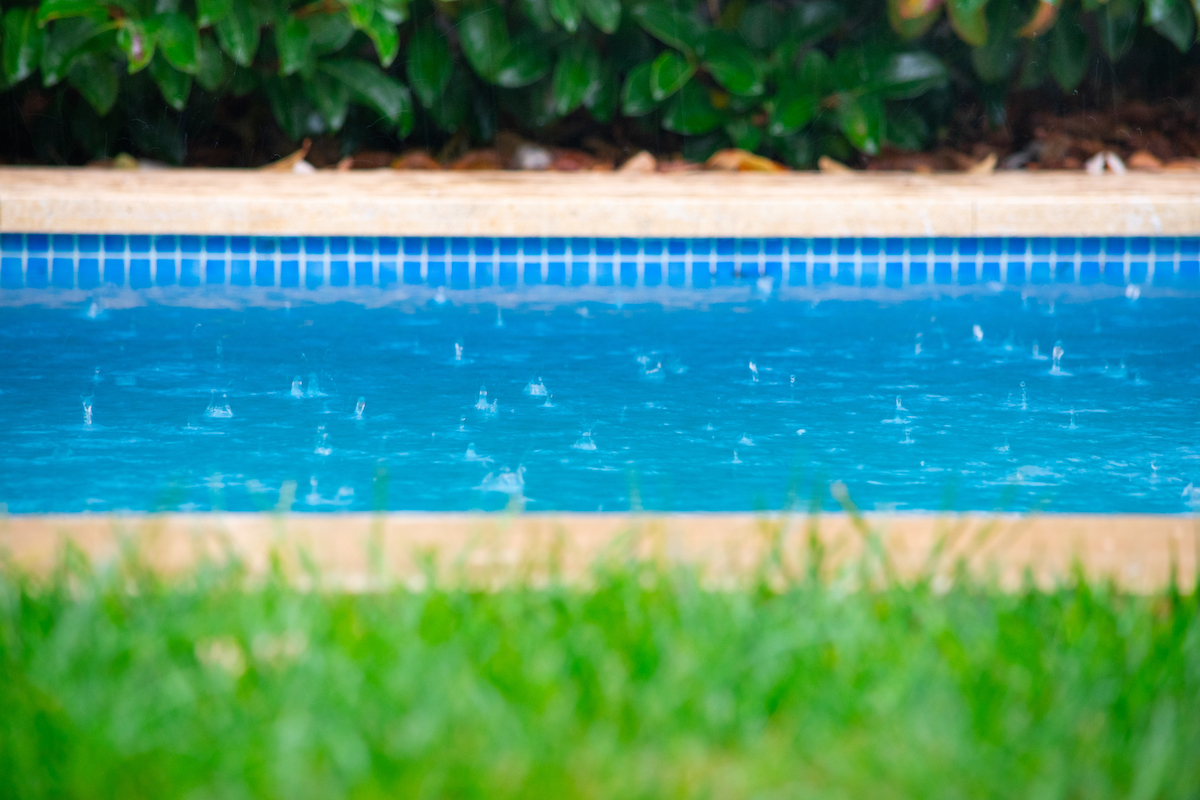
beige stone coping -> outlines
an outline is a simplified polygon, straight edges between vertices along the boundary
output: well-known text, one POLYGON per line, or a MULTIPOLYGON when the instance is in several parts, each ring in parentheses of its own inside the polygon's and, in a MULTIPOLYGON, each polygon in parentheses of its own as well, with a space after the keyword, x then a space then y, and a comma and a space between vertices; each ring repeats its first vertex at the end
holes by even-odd
POLYGON ((168 576, 206 559, 220 561, 235 554, 254 575, 266 572, 273 551, 292 575, 306 580, 305 562, 317 567, 321 582, 333 588, 361 589, 396 581, 421 584, 431 566, 445 578, 486 585, 523 576, 541 581, 556 573, 571 581, 585 578, 598 558, 636 556, 695 567, 711 584, 732 585, 756 574, 770 552, 778 555, 776 570, 803 576, 811 564, 811 541, 820 541, 826 578, 854 582, 862 579, 861 563, 877 581, 890 569, 903 582, 926 574, 942 585, 961 563, 970 573, 1009 589, 1022 586, 1027 573, 1040 587, 1051 587, 1070 579, 1076 564, 1087 576, 1138 592, 1164 588, 1173 572, 1185 590, 1195 584, 1200 546, 1200 521, 1192 517, 1161 515, 1038 515, 1034 516, 940 515, 793 516, 740 514, 380 514, 213 514, 120 515, 14 515, 0 520, 0 556, 36 574, 44 574, 56 565, 68 540, 96 565, 111 564, 123 548, 135 549, 146 564, 168 576), (878 543, 864 563, 862 554, 871 541, 878 543))
POLYGON ((769 174, 700 172, 676 174, 370 171, 298 174, 226 170, 112 170, 0 168, 0 232, 181 234, 711 237, 810 236, 1200 235, 1200 181, 1195 176, 1166 174, 1000 173, 988 176, 861 173, 845 175, 803 173, 769 174))

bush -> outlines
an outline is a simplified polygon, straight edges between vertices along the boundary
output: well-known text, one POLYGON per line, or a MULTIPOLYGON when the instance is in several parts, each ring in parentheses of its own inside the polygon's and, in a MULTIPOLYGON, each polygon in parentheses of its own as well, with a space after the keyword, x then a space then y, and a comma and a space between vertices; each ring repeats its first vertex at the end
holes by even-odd
MULTIPOLYGON (((1133 50, 1150 73, 1170 73, 1194 45, 1200 0, 897 0, 859 2, 747 0, 508 0, 317 0, 305 3, 271 0, 3 0, 3 86, 8 99, 10 132, 23 126, 39 159, 65 161, 109 156, 121 146, 181 162, 189 132, 214 121, 220 104, 266 109, 290 140, 339 132, 348 151, 372 139, 401 143, 419 134, 422 145, 457 137, 490 142, 501 125, 541 139, 620 123, 647 140, 676 139, 693 158, 731 144, 804 167, 824 152, 837 158, 876 153, 887 144, 903 149, 927 148, 965 97, 977 98, 999 122, 1011 90, 1053 86, 1071 94, 1090 73, 1104 76, 1133 50)), ((252 127, 268 121, 265 111, 248 115, 252 127)))

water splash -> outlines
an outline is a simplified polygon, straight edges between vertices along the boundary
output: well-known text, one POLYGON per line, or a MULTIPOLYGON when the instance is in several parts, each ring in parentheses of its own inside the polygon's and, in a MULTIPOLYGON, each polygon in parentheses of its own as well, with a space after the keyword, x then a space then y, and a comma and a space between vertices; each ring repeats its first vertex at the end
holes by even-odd
POLYGON ((923 333, 919 332, 915 334, 914 356, 919 356, 922 352, 922 343, 923 333))
POLYGON ((754 361, 750 361, 748 365, 750 371, 752 376, 752 382, 756 383, 759 382, 759 376, 758 369, 754 361))
POLYGON ((972 328, 972 335, 975 342, 982 342, 984 334, 982 329, 980 325, 976 324, 972 328))
POLYGON ((540 376, 536 381, 532 381, 527 384, 524 390, 524 394, 531 396, 547 396, 548 394, 547 390, 540 376))
POLYGON ((661 361, 653 361, 654 366, 651 368, 652 359, 648 356, 643 355, 637 357, 637 361, 640 365, 640 376, 644 379, 655 381, 660 381, 665 379, 665 372, 662 367, 661 361))
POLYGON ((1005 437, 1004 444, 994 448, 997 452, 1006 453, 1010 451, 1009 441, 1007 437, 1005 437))
POLYGON ((85 313, 86 317, 91 320, 95 320, 101 317, 103 313, 103 309, 96 300, 92 300, 89 304, 85 313))
POLYGON ((1141 292, 1140 287, 1131 283, 1126 286, 1124 294, 1126 298, 1132 302, 1137 301, 1140 297, 1141 292))
POLYGON ((525 483, 524 476, 526 470, 524 466, 519 466, 515 472, 511 471, 506 466, 497 473, 488 473, 483 479, 477 489, 485 493, 503 493, 515 498, 523 495, 525 483))
POLYGON ((463 362, 463 346, 461 342, 455 342, 454 346, 455 352, 455 362, 463 362))
POLYGON ((1026 384, 1023 380, 1021 383, 1020 381, 1021 397, 1021 405, 1020 407, 1022 411, 1028 411, 1027 398, 1027 393, 1026 384))
POLYGON ((554 408, 557 406, 552 402, 553 398, 553 394, 548 394, 544 403, 539 407, 546 408, 554 408))
POLYGON ((1052 366, 1049 372, 1050 375, 1059 376, 1070 376, 1072 373, 1062 370, 1061 363, 1064 353, 1061 340, 1054 345, 1052 352, 1052 366))
POLYGON ((83 398, 82 404, 84 415, 84 427, 89 428, 93 426, 93 412, 92 397, 83 398))
POLYGON ((476 462, 485 464, 493 462, 492 458, 479 455, 474 448, 474 442, 468 444, 468 446, 464 455, 464 460, 471 462, 476 462))
POLYGON ((753 440, 748 437, 744 432, 743 434, 737 443, 743 446, 754 446, 753 440))
POLYGON ((291 384, 290 393, 291 397, 301 399, 305 397, 305 394, 302 387, 302 380, 300 376, 295 376, 291 384))
POLYGON ((802 436, 806 433, 806 429, 802 428, 800 428, 796 430, 796 434, 800 436, 802 436))
POLYGON ((495 327, 499 328, 503 328, 505 325, 502 314, 502 311, 500 307, 497 307, 497 310, 495 323, 495 327))
POLYGON ((354 418, 362 421, 365 408, 365 397, 360 396, 357 401, 355 409, 354 418))
POLYGON ((902 404, 902 400, 900 396, 896 396, 895 401, 895 413, 893 419, 886 419, 881 422, 895 424, 902 424, 909 421, 909 418, 901 416, 901 412, 907 412, 907 410, 902 404))
POLYGON ((1048 356, 1039 352, 1039 344, 1037 340, 1034 340, 1032 344, 1032 349, 1031 356, 1033 360, 1040 361, 1048 360, 1048 356))
POLYGON ((908 445, 916 443, 915 442, 911 435, 911 428, 906 426, 905 431, 905 438, 898 443, 908 445))
POLYGON ((309 398, 322 397, 328 396, 320 389, 317 373, 310 373, 306 390, 305 396, 309 398))
POLYGON ((329 443, 329 435, 326 431, 324 426, 319 426, 317 432, 316 445, 314 451, 315 455, 326 456, 332 454, 332 449, 329 443))
POLYGON ((489 403, 488 398, 487 391, 485 386, 481 386, 479 393, 477 402, 474 408, 484 413, 489 415, 497 413, 497 405, 498 401, 494 400, 489 403))
POLYGON ((225 419, 232 418, 234 415, 228 402, 226 393, 222 392, 220 403, 217 399, 217 391, 213 390, 210 403, 205 412, 205 417, 216 419, 225 419))
POLYGON ((1200 488, 1194 488, 1193 483, 1189 482, 1185 488, 1181 491, 1181 496, 1192 509, 1200 509, 1200 488))
POLYGON ((1075 430, 1079 427, 1076 423, 1075 409, 1070 409, 1069 414, 1069 424, 1065 427, 1069 430, 1075 430))
POLYGON ((572 449, 584 451, 595 451, 597 448, 592 438, 592 433, 590 430, 584 432, 579 440, 572 445, 572 449))
POLYGON ((736 449, 733 453, 733 457, 730 463, 733 464, 740 464, 744 463, 739 457, 736 449))

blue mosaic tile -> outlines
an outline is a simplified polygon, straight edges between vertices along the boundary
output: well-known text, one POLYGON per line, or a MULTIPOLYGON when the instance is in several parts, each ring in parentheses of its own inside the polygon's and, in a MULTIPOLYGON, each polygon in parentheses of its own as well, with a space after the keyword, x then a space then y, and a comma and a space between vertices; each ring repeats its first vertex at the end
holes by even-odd
POLYGON ((948 237, 734 238, 434 237, 322 237, 125 235, 0 233, 0 289, 91 289, 106 285, 137 289, 218 285, 338 290, 351 287, 444 286, 453 291, 478 287, 561 286, 603 286, 695 288, 736 285, 768 278, 774 284, 791 287, 832 285, 892 289, 925 285, 970 287, 1066 284, 1121 286, 1127 283, 1193 287, 1200 282, 1200 237, 948 237))

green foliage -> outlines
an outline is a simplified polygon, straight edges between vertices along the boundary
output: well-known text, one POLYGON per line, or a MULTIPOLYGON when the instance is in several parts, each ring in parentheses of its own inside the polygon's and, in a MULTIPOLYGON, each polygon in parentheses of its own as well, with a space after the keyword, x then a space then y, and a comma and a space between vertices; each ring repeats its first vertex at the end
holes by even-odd
MULTIPOLYGON (((264 100, 288 137, 340 132, 349 122, 399 141, 418 128, 426 140, 465 131, 484 141, 501 125, 536 136, 569 116, 604 124, 622 117, 648 137, 661 129, 685 136, 685 149, 696 157, 734 143, 803 167, 824 152, 845 158, 850 148, 873 154, 887 143, 906 148, 927 147, 956 101, 972 92, 995 108, 1009 90, 1056 86, 1068 93, 1099 70, 1097 58, 1117 62, 1137 47, 1191 51, 1196 37, 1200 0, 881 0, 860 4, 821 0, 733 0, 715 4, 689 0, 122 0, 0 0, 3 92, 42 91, 83 99, 101 119, 120 105, 123 114, 148 113, 146 86, 156 86, 164 106, 184 112, 230 96, 264 100)), ((108 136, 83 137, 104 147, 108 136)))
POLYGON ((632 563, 598 568, 588 586, 514 584, 483 590, 447 586, 348 593, 294 587, 276 575, 252 580, 234 568, 206 568, 164 583, 132 560, 100 574, 69 561, 55 577, 34 581, 5 568, 0 576, 0 794, 6 797, 284 797, 643 798, 859 797, 942 798, 983 797, 1191 798, 1200 782, 1200 610, 1195 592, 1132 596, 1080 580, 1051 591, 1002 592, 965 581, 853 590, 856 576, 789 576, 768 565, 762 581, 733 589, 707 589, 695 576, 632 563))

